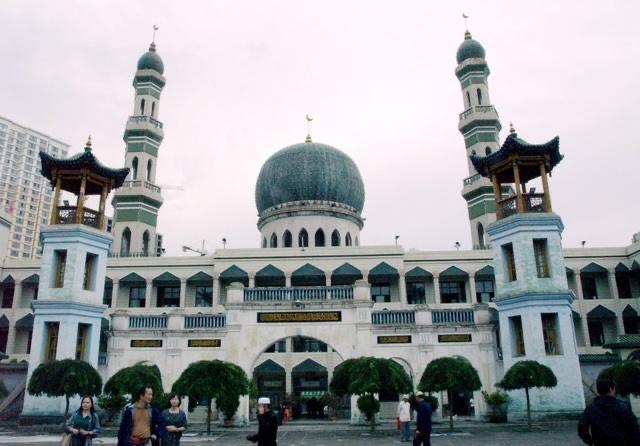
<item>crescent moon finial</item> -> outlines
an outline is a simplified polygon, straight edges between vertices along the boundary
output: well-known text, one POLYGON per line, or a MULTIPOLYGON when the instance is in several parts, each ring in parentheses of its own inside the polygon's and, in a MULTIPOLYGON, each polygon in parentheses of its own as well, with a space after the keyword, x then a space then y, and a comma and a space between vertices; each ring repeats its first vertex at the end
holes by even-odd
POLYGON ((305 141, 306 143, 310 143, 312 142, 311 131, 311 121, 313 121, 313 117, 308 114, 306 114, 305 118, 307 122, 307 135, 305 141))

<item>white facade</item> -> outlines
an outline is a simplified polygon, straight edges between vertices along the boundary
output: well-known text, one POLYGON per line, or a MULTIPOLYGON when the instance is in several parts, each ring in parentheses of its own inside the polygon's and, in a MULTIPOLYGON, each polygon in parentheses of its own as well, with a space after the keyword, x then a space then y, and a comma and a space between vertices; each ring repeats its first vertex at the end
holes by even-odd
POLYGON ((67 157, 69 145, 42 133, 19 124, 0 116, 0 206, 13 222, 8 241, 7 256, 13 258, 31 258, 40 256, 39 235, 40 227, 49 223, 52 203, 52 191, 47 182, 41 175, 39 152, 43 152, 60 157, 67 157))

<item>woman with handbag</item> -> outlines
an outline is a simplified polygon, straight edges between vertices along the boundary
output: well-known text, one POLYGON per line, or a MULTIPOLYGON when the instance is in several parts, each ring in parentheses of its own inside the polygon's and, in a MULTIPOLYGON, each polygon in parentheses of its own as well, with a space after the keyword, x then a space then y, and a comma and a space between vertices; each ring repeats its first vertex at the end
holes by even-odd
POLYGON ((82 398, 80 408, 71 415, 67 421, 65 430, 68 435, 68 440, 63 438, 61 445, 68 441, 68 446, 92 446, 92 439, 99 435, 101 429, 98 416, 95 412, 93 400, 89 395, 82 398))

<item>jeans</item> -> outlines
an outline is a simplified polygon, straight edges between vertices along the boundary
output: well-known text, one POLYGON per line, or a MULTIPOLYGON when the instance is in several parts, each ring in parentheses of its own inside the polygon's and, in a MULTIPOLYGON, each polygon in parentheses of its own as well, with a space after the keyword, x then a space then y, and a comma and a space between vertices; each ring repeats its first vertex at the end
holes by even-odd
POLYGON ((402 442, 407 441, 411 441, 410 422, 411 421, 406 421, 408 422, 401 422, 400 425, 400 433, 401 437, 400 441, 402 442))

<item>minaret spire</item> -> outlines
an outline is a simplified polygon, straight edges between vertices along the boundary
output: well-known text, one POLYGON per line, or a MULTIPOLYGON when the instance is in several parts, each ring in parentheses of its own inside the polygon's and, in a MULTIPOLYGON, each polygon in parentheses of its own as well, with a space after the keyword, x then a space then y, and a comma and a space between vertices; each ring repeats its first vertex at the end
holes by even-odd
POLYGON ((466 20, 470 17, 467 14, 463 12, 462 15, 465 25, 465 40, 471 39, 471 35, 469 31, 468 24, 468 20, 466 20))
POLYGON ((308 114, 307 113, 305 118, 307 122, 307 135, 305 141, 307 143, 312 143, 311 128, 311 121, 313 121, 313 117, 308 114))

